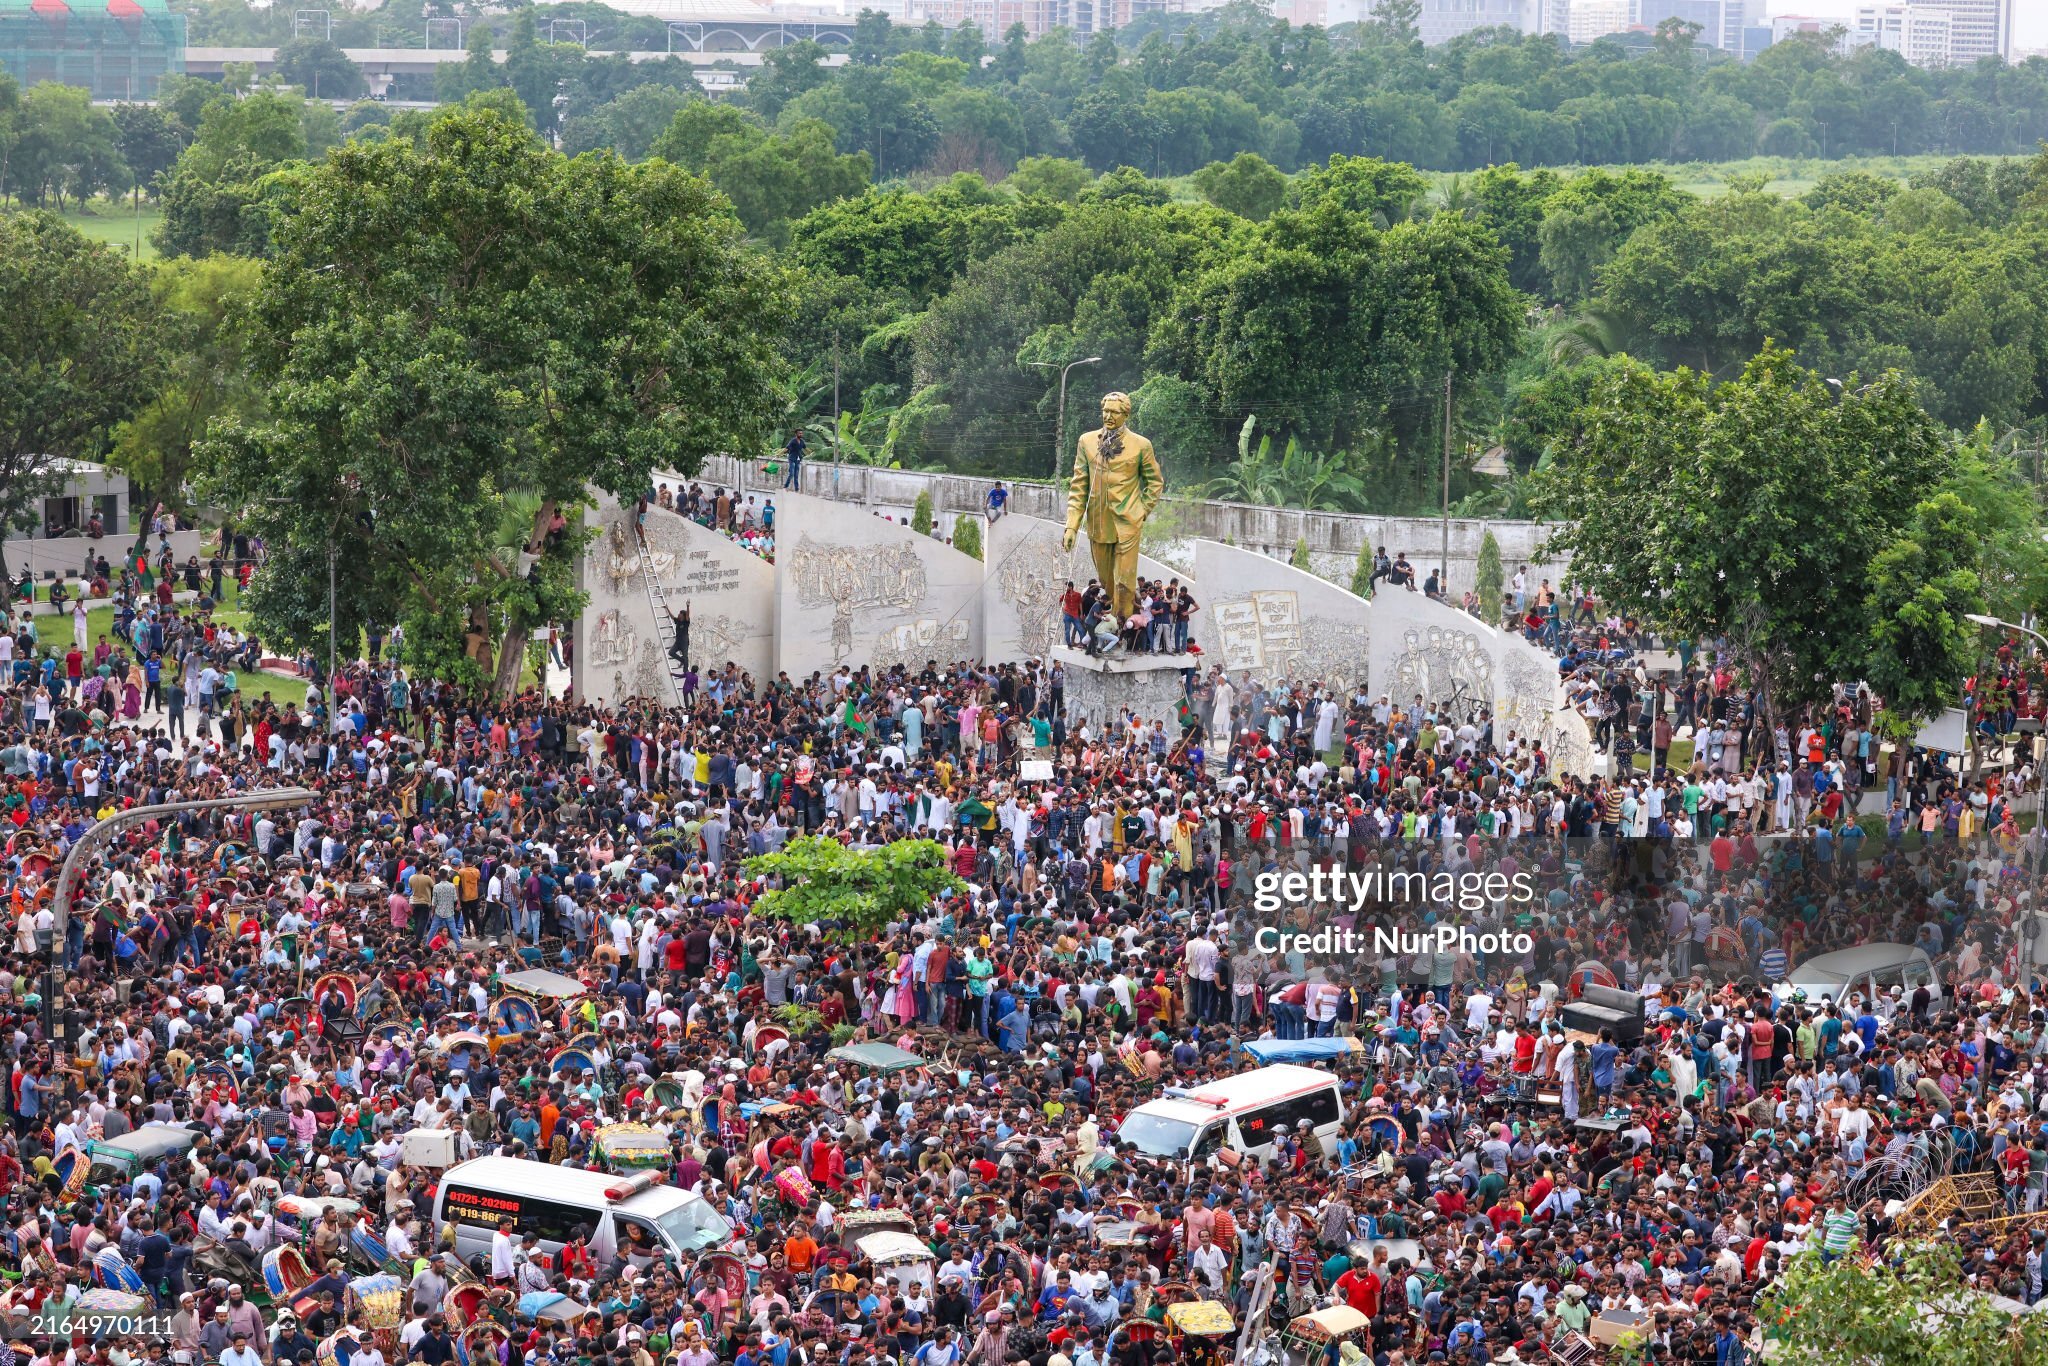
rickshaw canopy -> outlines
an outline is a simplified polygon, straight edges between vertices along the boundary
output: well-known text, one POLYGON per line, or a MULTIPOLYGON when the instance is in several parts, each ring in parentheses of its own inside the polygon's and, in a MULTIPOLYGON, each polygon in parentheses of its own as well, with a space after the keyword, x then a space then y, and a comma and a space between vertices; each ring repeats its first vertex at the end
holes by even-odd
POLYGON ((557 999, 568 999, 588 995, 588 988, 578 979, 547 970, 534 969, 504 974, 497 979, 504 989, 528 995, 557 999))
POLYGON ((907 1262, 933 1260, 933 1253, 923 1240, 911 1234, 895 1230, 882 1230, 859 1237, 854 1244, 861 1255, 878 1266, 899 1264, 907 1262))
POLYGON ((1369 1326, 1370 1321, 1364 1314, 1348 1305, 1338 1305, 1295 1318, 1289 1325, 1289 1332, 1299 1337, 1320 1341, 1333 1341, 1361 1332, 1369 1326))
POLYGON ((1236 1325, 1228 1307, 1221 1302, 1210 1300, 1177 1302, 1166 1307, 1167 1322, 1184 1333, 1195 1336, 1221 1336, 1235 1331, 1236 1325))
POLYGON ((925 1059, 918 1055, 882 1041, 838 1046, 827 1053, 828 1059, 862 1067, 885 1074, 925 1067, 925 1059))

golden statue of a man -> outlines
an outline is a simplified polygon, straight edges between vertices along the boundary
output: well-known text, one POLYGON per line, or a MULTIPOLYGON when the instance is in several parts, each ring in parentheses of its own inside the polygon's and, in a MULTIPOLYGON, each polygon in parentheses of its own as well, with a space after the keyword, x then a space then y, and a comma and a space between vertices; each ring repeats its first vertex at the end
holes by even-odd
POLYGON ((1128 395, 1112 391, 1101 399, 1102 428, 1081 435, 1070 483, 1063 548, 1071 551, 1078 533, 1085 528, 1099 581, 1109 590, 1120 622, 1134 612, 1141 528, 1164 493, 1164 479, 1150 440, 1127 429, 1131 406, 1128 395))

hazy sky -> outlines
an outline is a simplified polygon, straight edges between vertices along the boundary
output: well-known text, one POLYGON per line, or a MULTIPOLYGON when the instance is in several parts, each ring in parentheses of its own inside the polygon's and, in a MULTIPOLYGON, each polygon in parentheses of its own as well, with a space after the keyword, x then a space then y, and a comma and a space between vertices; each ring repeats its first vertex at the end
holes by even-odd
MULTIPOLYGON (((2048 47, 2048 0, 2014 0, 2014 37, 2016 46, 2023 49, 2048 47)), ((1770 0, 1768 8, 1771 15, 1792 15, 1847 18, 1852 17, 1858 0, 1770 0)))

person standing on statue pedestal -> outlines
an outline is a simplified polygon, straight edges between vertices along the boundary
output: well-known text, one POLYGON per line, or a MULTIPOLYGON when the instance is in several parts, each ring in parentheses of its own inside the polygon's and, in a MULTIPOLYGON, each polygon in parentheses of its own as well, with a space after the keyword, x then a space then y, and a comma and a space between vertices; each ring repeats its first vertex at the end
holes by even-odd
POLYGON ((1071 551, 1078 535, 1085 530, 1099 578, 1111 592, 1113 613, 1119 622, 1129 619, 1135 608, 1139 548, 1143 525, 1164 493, 1164 479, 1150 440, 1126 428, 1132 405, 1125 393, 1113 392, 1101 399, 1102 427, 1081 436, 1070 484, 1063 549, 1071 551))

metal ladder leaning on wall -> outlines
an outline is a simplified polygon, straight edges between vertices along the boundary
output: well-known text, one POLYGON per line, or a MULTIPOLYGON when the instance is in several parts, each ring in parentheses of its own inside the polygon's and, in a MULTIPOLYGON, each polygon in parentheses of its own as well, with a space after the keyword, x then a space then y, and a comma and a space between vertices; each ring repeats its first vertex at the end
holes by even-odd
MULTIPOLYGON (((665 633, 669 640, 673 641, 674 621, 665 592, 652 572, 650 551, 643 534, 639 537, 640 577, 659 632, 665 633)), ((662 660, 663 671, 668 680, 672 703, 679 708, 685 705, 681 687, 681 676, 684 671, 664 648, 662 660)), ((656 643, 660 647, 659 636, 656 643)))

